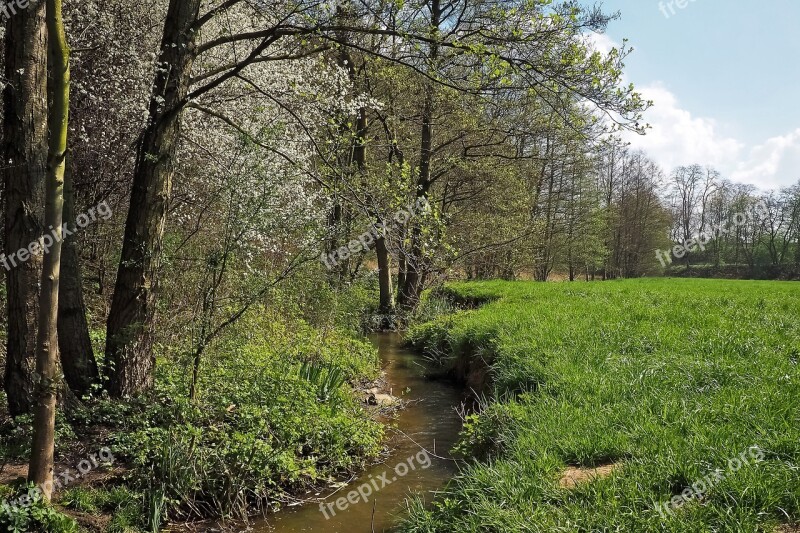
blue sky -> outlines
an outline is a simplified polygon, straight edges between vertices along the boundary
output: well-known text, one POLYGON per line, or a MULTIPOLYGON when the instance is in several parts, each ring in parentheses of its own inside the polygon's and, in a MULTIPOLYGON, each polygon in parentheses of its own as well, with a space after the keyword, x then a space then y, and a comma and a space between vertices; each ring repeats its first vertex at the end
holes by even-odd
POLYGON ((634 146, 643 148, 668 171, 678 164, 700 163, 715 166, 729 179, 768 188, 790 185, 800 180, 800 109, 797 98, 800 78, 800 0, 765 0, 758 2, 739 0, 683 0, 684 8, 679 7, 679 1, 660 0, 603 0, 606 12, 621 11, 621 18, 610 25, 606 37, 600 39, 600 45, 620 44, 625 37, 636 50, 626 61, 626 76, 656 105, 645 117, 653 128, 646 138, 632 138, 634 146))

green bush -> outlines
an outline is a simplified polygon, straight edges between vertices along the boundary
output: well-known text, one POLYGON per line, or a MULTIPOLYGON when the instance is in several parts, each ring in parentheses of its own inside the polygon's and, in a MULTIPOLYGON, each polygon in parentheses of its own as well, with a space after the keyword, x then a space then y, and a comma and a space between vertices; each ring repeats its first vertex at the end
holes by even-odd
POLYGON ((376 378, 379 370, 377 353, 371 345, 338 330, 320 330, 298 320, 257 312, 245 318, 208 350, 202 359, 195 401, 189 400, 191 358, 174 356, 158 358, 156 388, 147 396, 124 404, 99 401, 87 411, 90 415, 84 424, 102 423, 113 428, 113 453, 133 466, 131 489, 142 493, 150 530, 159 527, 164 520, 197 517, 243 518, 259 509, 278 507, 282 495, 323 484, 340 475, 362 468, 381 449, 382 427, 364 412, 351 386, 376 378))
POLYGON ((78 529, 77 523, 70 518, 60 513, 44 501, 41 491, 33 485, 25 485, 0 503, 0 529, 13 533, 76 533, 78 529))
MULTIPOLYGON (((14 419, 7 419, 0 421, 0 449, 4 457, 11 459, 27 460, 30 456, 30 449, 33 432, 33 415, 21 415, 14 419)), ((71 449, 72 445, 76 441, 76 436, 70 424, 60 410, 56 414, 55 436, 56 448, 56 455, 61 454, 71 449)))

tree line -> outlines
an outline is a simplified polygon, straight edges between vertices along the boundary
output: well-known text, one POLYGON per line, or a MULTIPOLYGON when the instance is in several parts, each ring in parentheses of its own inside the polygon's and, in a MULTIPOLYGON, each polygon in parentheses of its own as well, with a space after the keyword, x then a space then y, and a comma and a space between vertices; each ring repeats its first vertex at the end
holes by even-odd
POLYGON ((671 238, 675 243, 684 242, 703 233, 714 237, 702 246, 694 246, 692 251, 672 260, 672 267, 680 267, 678 271, 735 277, 796 278, 800 272, 800 183, 777 190, 759 191, 755 186, 730 182, 712 168, 699 165, 678 167, 672 175, 666 202, 672 214, 671 238), (714 230, 723 227, 724 231, 714 230))

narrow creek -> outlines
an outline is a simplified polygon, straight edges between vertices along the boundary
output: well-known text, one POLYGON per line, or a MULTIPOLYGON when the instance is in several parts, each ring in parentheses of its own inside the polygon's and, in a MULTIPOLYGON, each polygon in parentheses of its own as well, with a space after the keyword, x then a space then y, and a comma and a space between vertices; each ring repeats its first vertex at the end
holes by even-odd
MULTIPOLYGON (((430 456, 430 467, 422 468, 427 462, 423 454, 422 464, 413 459, 416 469, 409 468, 405 476, 397 476, 394 469, 401 463, 408 463, 409 458, 417 456, 421 446, 441 457, 449 457, 449 451, 455 443, 462 424, 455 410, 463 398, 461 389, 445 381, 433 381, 425 378, 425 368, 420 357, 404 348, 399 334, 381 333, 371 337, 379 351, 386 379, 394 394, 411 403, 394 422, 399 431, 387 430, 391 454, 384 463, 371 467, 324 501, 332 504, 352 490, 381 476, 390 483, 374 492, 365 503, 362 499, 342 511, 333 506, 334 515, 329 511, 327 519, 318 504, 304 505, 282 511, 255 525, 253 530, 257 533, 331 532, 364 533, 389 531, 399 513, 403 511, 405 500, 410 494, 420 494, 429 502, 433 492, 443 487, 458 471, 454 461, 430 456)), ((379 488, 384 483, 375 481, 379 488)))

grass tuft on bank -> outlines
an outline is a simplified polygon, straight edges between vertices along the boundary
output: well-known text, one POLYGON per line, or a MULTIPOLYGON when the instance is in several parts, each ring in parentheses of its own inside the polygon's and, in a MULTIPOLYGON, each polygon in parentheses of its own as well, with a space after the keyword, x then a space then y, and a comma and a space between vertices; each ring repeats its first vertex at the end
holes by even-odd
POLYGON ((800 322, 800 285, 777 282, 669 279, 644 279, 598 283, 552 284, 497 282, 451 284, 439 294, 448 300, 481 307, 443 315, 412 328, 408 340, 433 355, 452 372, 481 385, 489 399, 484 410, 468 419, 459 447, 461 453, 479 458, 440 494, 431 508, 414 501, 400 529, 407 532, 606 531, 774 531, 779 524, 800 520, 800 322), (562 482, 566 471, 599 468, 608 474, 573 484, 562 482), (686 503, 679 508, 663 507, 672 500, 686 503), (763 453, 761 460, 754 460, 753 446, 763 453))

